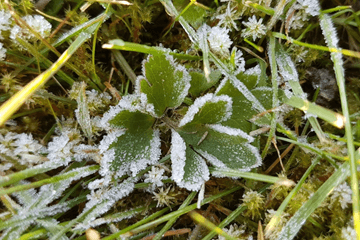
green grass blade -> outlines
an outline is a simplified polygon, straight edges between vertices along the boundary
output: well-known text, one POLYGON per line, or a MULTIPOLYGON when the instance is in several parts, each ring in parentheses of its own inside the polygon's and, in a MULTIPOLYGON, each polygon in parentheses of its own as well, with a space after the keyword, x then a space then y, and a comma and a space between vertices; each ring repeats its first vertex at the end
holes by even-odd
POLYGON ((281 178, 267 175, 250 172, 246 172, 235 170, 229 169, 225 169, 210 167, 212 168, 209 168, 212 175, 220 177, 241 178, 249 179, 263 182, 272 183, 276 183, 283 182, 283 184, 292 184, 294 183, 290 180, 285 180, 281 178))
POLYGON ((291 192, 288 195, 277 210, 276 214, 272 217, 270 221, 267 225, 265 231, 265 236, 269 237, 269 235, 271 232, 273 227, 275 227, 280 221, 281 216, 288 204, 291 200, 297 193, 300 189, 302 185, 315 167, 318 163, 321 157, 317 157, 312 163, 310 167, 307 170, 291 192))
POLYGON ((334 126, 338 128, 343 128, 346 122, 346 121, 345 117, 338 113, 337 113, 325 108, 303 99, 299 97, 294 96, 289 99, 285 97, 283 97, 282 101, 287 104, 291 106, 295 107, 303 111, 313 114, 322 119, 328 122, 334 126))
POLYGON ((321 204, 332 190, 335 187, 341 183, 346 180, 346 179, 350 174, 350 166, 348 163, 344 163, 316 192, 294 215, 287 223, 282 230, 277 240, 290 240, 294 238, 310 215, 314 212, 315 209, 321 205, 321 204))
MULTIPOLYGON (((354 227, 357 233, 357 239, 360 239, 360 205, 359 186, 357 174, 357 164, 355 156, 355 148, 353 142, 353 138, 347 100, 345 88, 345 81, 343 63, 342 57, 341 53, 333 52, 331 54, 331 58, 334 64, 334 69, 339 90, 340 97, 342 109, 343 114, 345 118, 345 133, 347 141, 348 154, 350 159, 351 177, 351 183, 353 207, 353 211, 354 227)), ((324 36, 328 46, 331 50, 333 48, 338 49, 338 39, 336 35, 336 31, 334 27, 330 17, 326 14, 321 14, 319 17, 320 21, 320 25, 323 31, 324 36)))
POLYGON ((99 165, 96 165, 92 166, 84 167, 76 171, 73 170, 73 171, 52 177, 25 185, 20 185, 13 187, 5 189, 0 189, 0 196, 2 196, 6 194, 10 194, 14 192, 21 191, 33 188, 39 187, 43 185, 57 182, 61 180, 66 179, 72 178, 78 175, 79 174, 86 172, 95 172, 99 169, 99 165))
POLYGON ((27 84, 23 89, 16 93, 13 97, 3 104, 0 108, 0 127, 10 118, 12 114, 16 112, 21 106, 35 91, 43 86, 55 73, 61 69, 61 68, 69 59, 81 45, 91 37, 91 35, 95 30, 98 25, 102 23, 102 21, 99 21, 89 27, 79 34, 79 35, 76 39, 62 55, 58 59, 51 67, 27 84))
MULTIPOLYGON (((160 240, 163 236, 173 225, 177 220, 179 218, 174 218, 170 220, 169 220, 163 228, 157 233, 153 239, 154 240, 160 240)), ((197 192, 191 192, 187 198, 182 204, 179 208, 180 209, 182 209, 189 205, 195 196, 196 196, 197 192)))
POLYGON ((135 43, 130 42, 126 42, 120 39, 113 39, 115 40, 110 40, 109 43, 103 45, 102 47, 105 49, 114 49, 121 50, 138 52, 155 55, 162 54, 166 53, 175 57, 176 58, 186 60, 201 60, 201 58, 197 56, 188 55, 188 54, 175 53, 168 50, 164 48, 158 47, 153 47, 135 43))

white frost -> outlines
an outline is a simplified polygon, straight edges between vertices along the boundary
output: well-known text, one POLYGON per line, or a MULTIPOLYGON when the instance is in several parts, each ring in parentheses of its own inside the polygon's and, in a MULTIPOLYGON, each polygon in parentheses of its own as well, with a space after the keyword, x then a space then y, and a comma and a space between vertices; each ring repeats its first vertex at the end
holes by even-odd
POLYGON ((249 135, 245 132, 239 129, 229 127, 220 125, 221 124, 210 124, 206 126, 218 132, 233 136, 239 136, 249 141, 249 142, 253 142, 254 140, 254 138, 249 135))
POLYGON ((171 149, 172 172, 172 179, 176 182, 180 182, 183 178, 184 174, 184 170, 186 158, 186 145, 183 139, 182 138, 176 131, 172 130, 171 149))

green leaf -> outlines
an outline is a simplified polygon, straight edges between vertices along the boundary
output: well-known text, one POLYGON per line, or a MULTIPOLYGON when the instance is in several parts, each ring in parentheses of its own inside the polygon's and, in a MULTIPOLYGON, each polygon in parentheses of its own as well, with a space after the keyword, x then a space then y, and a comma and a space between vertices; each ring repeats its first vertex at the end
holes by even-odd
POLYGON ((136 83, 137 93, 145 93, 147 96, 148 102, 154 105, 155 112, 158 117, 162 116, 167 108, 174 108, 180 106, 187 94, 190 87, 190 76, 183 66, 176 64, 172 56, 168 55, 150 55, 143 64, 143 76, 139 76, 136 83))
POLYGON ((220 96, 214 96, 211 92, 205 95, 196 99, 193 105, 190 106, 187 112, 179 124, 179 127, 186 131, 196 131, 198 127, 204 124, 213 124, 218 123, 227 119, 231 116, 231 112, 232 110, 231 106, 232 102, 230 97, 224 95, 220 96))
POLYGON ((189 190, 199 190, 202 184, 209 180, 209 170, 204 159, 199 155, 191 149, 189 145, 185 143, 183 138, 176 131, 172 130, 171 150, 172 172, 172 179, 176 182, 179 187, 185 188, 189 190))
MULTIPOLYGON (((251 101, 246 98, 234 84, 230 80, 224 79, 216 91, 216 95, 227 95, 232 98, 233 103, 232 105, 233 109, 233 113, 230 118, 226 121, 221 123, 223 125, 240 129, 248 133, 252 130, 252 125, 249 121, 253 116, 260 113, 254 109, 251 101)), ((272 102, 272 92, 270 88, 263 87, 254 89, 251 92, 266 109, 270 109, 272 102)), ((270 124, 268 120, 264 118, 264 120, 259 121, 263 124, 270 124)))
POLYGON ((158 130, 153 130, 152 126, 156 120, 150 113, 154 113, 152 105, 146 103, 146 95, 129 95, 122 98, 118 105, 110 109, 103 117, 101 121, 102 125, 106 128, 114 128, 100 143, 99 149, 105 154, 102 163, 102 172, 107 171, 115 172, 118 177, 122 176, 130 171, 134 176, 141 170, 147 167, 147 165, 156 163, 161 155, 160 146, 160 134, 158 130))
POLYGON ((144 131, 149 130, 154 123, 155 119, 155 118, 147 114, 143 113, 139 111, 132 112, 128 110, 123 110, 112 119, 108 122, 111 124, 120 127, 126 128, 129 132, 133 132, 144 131))
POLYGON ((244 72, 240 72, 236 77, 238 79, 245 84, 245 85, 249 90, 255 88, 259 82, 260 80, 261 74, 261 70, 259 65, 249 69, 244 72))
POLYGON ((221 72, 217 70, 216 71, 212 71, 209 76, 210 81, 209 83, 203 73, 197 72, 190 72, 191 80, 191 86, 189 90, 189 93, 193 96, 197 97, 201 95, 200 94, 207 90, 213 86, 219 81, 221 76, 221 72))
POLYGON ((134 177, 140 170, 146 169, 147 165, 156 163, 160 155, 160 142, 159 131, 154 130, 150 129, 145 130, 141 129, 129 131, 127 131, 122 135, 121 135, 111 144, 109 148, 114 150, 114 157, 111 162, 110 166, 110 170, 116 172, 119 177, 125 174, 129 170, 131 171, 134 177))
POLYGON ((195 133, 184 132, 180 132, 180 134, 188 145, 192 147, 192 149, 205 158, 216 167, 233 169, 245 171, 249 171, 251 168, 259 166, 261 163, 261 159, 257 149, 248 143, 254 139, 239 129, 230 128, 219 125, 207 125, 195 133))
POLYGON ((231 100, 227 95, 215 96, 209 93, 195 100, 194 104, 190 106, 186 114, 180 122, 177 131, 173 130, 172 137, 171 157, 173 166, 173 178, 179 186, 187 188, 189 190, 198 190, 201 186, 209 177, 209 170, 204 160, 205 159, 217 167, 239 170, 248 170, 261 164, 261 158, 256 148, 250 144, 254 139, 241 130, 220 125, 219 123, 229 118, 231 113, 231 100))

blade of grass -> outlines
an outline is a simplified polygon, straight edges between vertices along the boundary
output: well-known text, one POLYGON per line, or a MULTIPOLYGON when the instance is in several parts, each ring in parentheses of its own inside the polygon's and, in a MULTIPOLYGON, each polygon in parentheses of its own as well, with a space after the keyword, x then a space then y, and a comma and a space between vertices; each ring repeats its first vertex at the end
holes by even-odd
POLYGON ((204 217, 198 213, 194 211, 191 211, 189 214, 192 219, 203 226, 212 231, 215 231, 217 234, 221 235, 228 240, 235 240, 237 239, 233 237, 228 234, 220 228, 215 225, 204 217))
POLYGON ((0 196, 2 196, 6 194, 10 194, 14 192, 21 191, 33 188, 39 187, 43 185, 57 182, 61 180, 71 178, 83 172, 96 172, 100 167, 97 165, 92 165, 94 166, 90 166, 77 169, 70 172, 59 175, 35 182, 28 184, 15 186, 10 188, 4 189, 0 189, 0 196))
MULTIPOLYGON (((128 237, 134 234, 141 232, 158 225, 162 223, 170 220, 174 218, 178 217, 191 211, 197 208, 197 203, 193 204, 178 210, 170 213, 158 219, 151 222, 146 221, 146 223, 144 222, 140 223, 141 221, 133 225, 121 230, 118 232, 104 238, 101 240, 111 240, 116 238, 122 235, 122 237, 128 237)), ((204 205, 217 199, 232 193, 242 188, 243 187, 236 187, 231 189, 215 195, 207 198, 202 201, 200 205, 204 205)))
POLYGON ((186 54, 176 53, 172 52, 167 49, 159 47, 152 47, 140 44, 130 42, 126 42, 120 39, 113 39, 115 40, 110 40, 109 43, 103 45, 102 47, 105 49, 114 49, 121 50, 138 52, 155 55, 162 54, 166 53, 175 57, 176 58, 186 60, 201 60, 201 57, 197 56, 194 56, 186 54))
MULTIPOLYGON (((355 150, 353 142, 353 138, 346 94, 345 87, 345 81, 343 63, 341 54, 336 52, 331 52, 331 58, 334 64, 334 69, 339 90, 340 97, 342 109, 343 114, 345 118, 345 136, 346 134, 348 152, 350 160, 351 183, 353 207, 353 211, 354 227, 357 233, 357 239, 360 239, 360 201, 358 181, 357 172, 357 164, 355 156, 355 150)), ((323 30, 323 34, 328 45, 331 50, 333 48, 338 49, 338 40, 335 29, 332 22, 330 17, 324 13, 319 15, 321 29, 323 30)))
POLYGON ((235 170, 229 169, 225 169, 210 167, 209 169, 212 175, 222 177, 227 177, 234 178, 234 177, 238 178, 242 178, 254 180, 263 182, 272 183, 278 183, 282 182, 284 184, 293 184, 293 181, 289 180, 284 181, 284 179, 277 177, 261 174, 250 172, 246 172, 235 170))
MULTIPOLYGON (((157 233, 153 239, 154 240, 160 240, 167 231, 171 228, 176 221, 177 221, 178 217, 177 217, 168 221, 164 227, 157 233)), ((196 196, 197 192, 191 192, 186 199, 179 208, 180 209, 182 209, 189 205, 190 203, 193 199, 196 196)))
POLYGON ((321 158, 317 157, 312 163, 310 167, 307 170, 291 192, 288 195, 281 204, 274 216, 272 217, 270 221, 267 225, 265 229, 265 236, 268 238, 273 228, 280 222, 282 213, 284 212, 288 204, 291 200, 297 193, 300 189, 302 185, 310 174, 311 172, 318 163, 321 158))
POLYGON ((346 118, 342 115, 338 113, 332 111, 328 109, 315 104, 307 100, 294 96, 289 99, 284 96, 283 95, 282 101, 287 104, 291 106, 295 107, 303 111, 313 114, 322 119, 328 122, 334 126, 338 128, 343 128, 346 123, 346 118))
POLYGON ((277 240, 289 240, 293 239, 306 221, 307 218, 313 213, 315 209, 321 205, 321 204, 332 190, 335 187, 344 181, 350 174, 350 166, 348 163, 344 163, 322 186, 318 189, 306 203, 302 205, 302 206, 287 223, 283 228, 277 240))
POLYGON ((100 21, 93 25, 92 25, 79 34, 79 35, 76 39, 69 47, 58 59, 51 67, 41 74, 34 79, 29 83, 21 90, 14 95, 13 97, 3 104, 0 108, 0 127, 10 118, 12 114, 16 112, 21 106, 35 91, 43 86, 69 59, 82 44, 91 37, 92 32, 96 29, 97 25, 103 23, 100 21))
POLYGON ((277 38, 286 40, 294 44, 301 46, 307 47, 313 49, 329 52, 336 53, 341 53, 344 55, 352 57, 360 58, 360 52, 353 51, 351 50, 343 49, 332 47, 327 47, 319 45, 306 43, 296 40, 290 37, 280 33, 274 32, 272 32, 272 35, 277 38))

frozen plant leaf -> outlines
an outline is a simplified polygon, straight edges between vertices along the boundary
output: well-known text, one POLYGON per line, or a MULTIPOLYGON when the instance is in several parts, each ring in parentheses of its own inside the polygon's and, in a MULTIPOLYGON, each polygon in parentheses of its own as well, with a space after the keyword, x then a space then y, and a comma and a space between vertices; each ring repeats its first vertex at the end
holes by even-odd
POLYGON ((180 187, 184 187, 190 190, 199 190, 202 184, 209 179, 209 171, 205 159, 215 166, 223 168, 228 168, 240 170, 248 170, 261 164, 261 158, 256 148, 249 144, 254 139, 246 133, 239 129, 222 126, 221 122, 226 121, 231 115, 231 107, 232 101, 230 97, 225 95, 215 96, 212 94, 208 94, 197 99, 192 106, 190 106, 187 112, 179 124, 179 129, 172 131, 172 140, 171 155, 172 163, 173 173, 172 177, 180 187))
POLYGON ((197 72, 190 72, 191 80, 191 86, 189 90, 189 93, 193 96, 198 97, 202 93, 207 90, 213 86, 219 81, 221 76, 221 72, 218 70, 214 71, 212 71, 209 75, 210 82, 209 83, 203 73, 197 72))
POLYGON ((189 131, 195 130, 200 126, 204 124, 213 124, 218 123, 227 119, 231 116, 232 107, 231 109, 232 102, 231 98, 225 95, 218 96, 214 96, 211 92, 205 95, 196 99, 193 105, 189 107, 188 111, 180 122, 178 126, 189 131))
MULTIPOLYGON (((233 82, 225 78, 221 83, 216 91, 216 95, 226 95, 232 98, 233 103, 232 105, 233 109, 233 113, 230 118, 226 121, 222 122, 222 125, 240 129, 248 133, 252 130, 251 122, 247 121, 255 115, 259 113, 253 106, 252 102, 243 95, 239 89, 237 82, 233 82)), ((272 105, 272 92, 270 88, 261 87, 256 89, 251 90, 252 93, 258 100, 266 109, 270 109, 272 105)))
POLYGON ((261 73, 261 70, 259 65, 256 65, 255 67, 248 69, 244 72, 240 72, 236 77, 242 82, 244 83, 246 87, 250 90, 256 87, 259 82, 261 73))
POLYGON ((279 68, 279 71, 285 82, 285 93, 288 97, 292 95, 286 93, 291 90, 295 95, 304 99, 305 98, 306 100, 306 94, 305 96, 299 81, 299 79, 297 71, 295 65, 291 59, 290 57, 284 50, 280 44, 276 43, 275 53, 276 61, 277 64, 279 68))
POLYGON ((190 87, 190 76, 183 66, 176 64, 172 56, 168 55, 149 55, 146 61, 143 62, 143 76, 138 76, 136 83, 136 89, 138 93, 143 93, 147 95, 148 102, 154 105, 155 112, 158 117, 162 116, 167 108, 174 108, 180 106, 187 94, 190 87))
POLYGON ((171 150, 172 172, 172 179, 176 182, 179 187, 185 188, 191 191, 199 190, 202 184, 209 180, 209 171, 206 163, 204 159, 200 155, 196 154, 176 131, 172 130, 171 150))
POLYGON ((94 227, 104 223, 100 221, 95 221, 96 217, 97 217, 109 211, 112 206, 119 200, 129 195, 133 191, 135 187, 135 183, 139 179, 136 177, 129 177, 120 183, 116 182, 110 185, 110 181, 104 179, 96 180, 88 185, 90 190, 91 188, 91 193, 87 195, 88 201, 82 213, 84 215, 84 219, 74 228, 77 230, 85 230, 91 227, 94 227), (95 186, 91 184, 96 181, 101 182, 100 186, 95 186))
POLYGON ((75 114, 80 126, 85 134, 87 138, 90 138, 92 134, 92 129, 89 110, 85 92, 86 88, 86 85, 83 81, 80 85, 80 87, 79 92, 77 98, 78 107, 75 111, 75 114))
POLYGON ((254 140, 247 134, 239 129, 225 127, 219 124, 211 124, 204 127, 196 133, 181 131, 180 134, 188 145, 192 147, 192 149, 206 159, 213 165, 217 167, 248 171, 252 168, 259 166, 261 163, 261 159, 257 149, 248 143, 254 140))
POLYGON ((129 172, 135 175, 141 170, 147 167, 147 165, 156 163, 160 156, 160 138, 158 130, 153 130, 152 126, 156 119, 146 112, 144 107, 138 106, 139 104, 144 105, 144 101, 137 102, 135 96, 131 96, 122 99, 117 106, 105 114, 102 120, 107 123, 112 127, 119 130, 113 131, 102 140, 99 147, 101 153, 103 152, 104 156, 101 162, 101 172, 105 172, 110 171, 115 173, 118 178, 129 172))
POLYGON ((34 223, 40 220, 44 220, 51 221, 52 217, 57 214, 69 210, 73 205, 72 200, 67 201, 67 202, 52 204, 56 199, 60 197, 73 181, 74 181, 97 172, 90 167, 77 168, 64 174, 68 177, 55 183, 44 185, 37 192, 33 189, 18 192, 13 194, 17 199, 19 204, 13 204, 12 208, 16 209, 16 213, 9 219, 0 223, 0 231, 5 230, 2 234, 0 239, 18 239, 22 233, 34 223))

